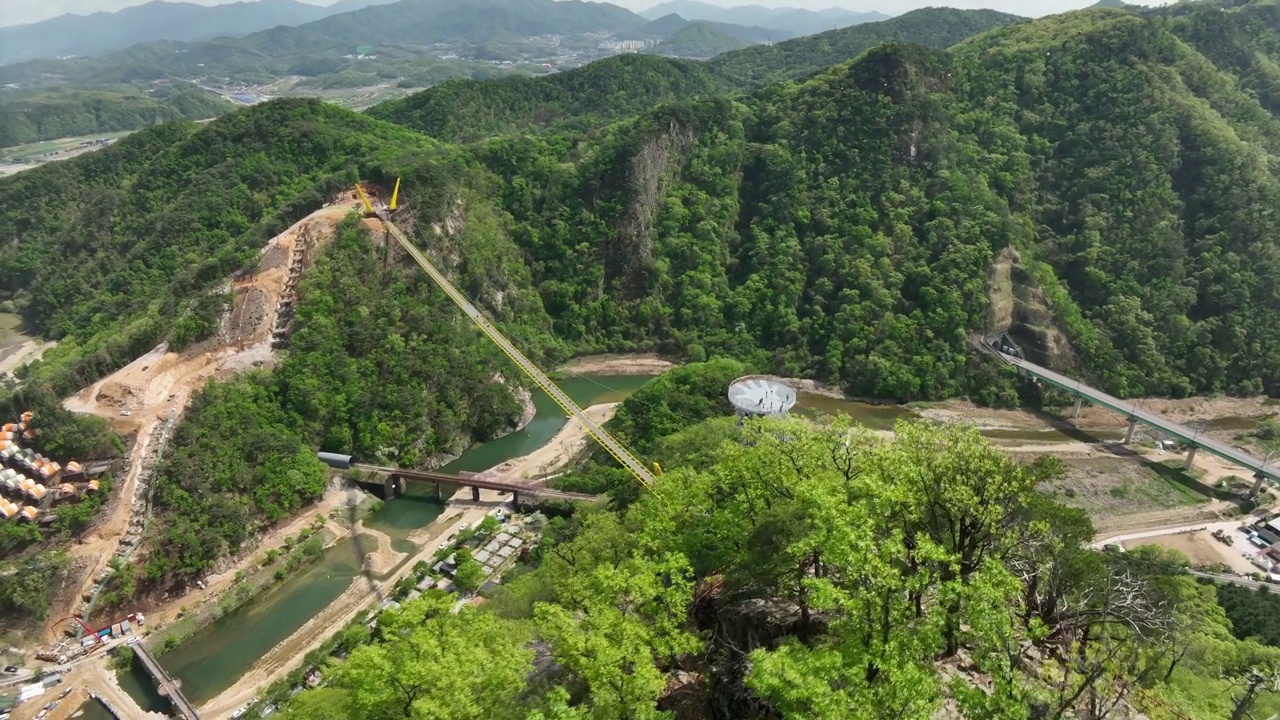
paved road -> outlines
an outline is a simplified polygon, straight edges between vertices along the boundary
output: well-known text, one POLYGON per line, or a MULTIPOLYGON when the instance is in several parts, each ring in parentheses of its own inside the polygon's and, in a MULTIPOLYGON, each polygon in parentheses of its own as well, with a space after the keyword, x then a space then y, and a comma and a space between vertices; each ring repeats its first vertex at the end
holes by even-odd
POLYGON ((1210 573, 1192 570, 1188 570, 1187 573, 1193 576, 1212 580, 1217 582, 1236 585, 1257 590, 1265 587, 1274 591, 1276 588, 1276 584, 1265 582, 1259 582, 1247 577, 1210 573))
POLYGON ((388 230, 404 248, 465 313, 510 359, 551 397, 567 414, 576 418, 599 444, 626 468, 652 493, 656 485, 655 478, 648 468, 585 413, 534 364, 530 361, 493 325, 483 315, 425 256, 384 214, 379 214, 388 230))
POLYGON ((1274 481, 1280 481, 1280 468, 1276 467, 1274 462, 1265 462, 1260 458, 1227 444, 1206 436, 1194 429, 1168 419, 1156 413, 1141 409, 1134 401, 1122 400, 1078 381, 1023 359, 996 351, 992 348, 986 347, 1007 363, 1023 370, 1049 384, 1081 397, 1096 405, 1103 406, 1128 418, 1158 429, 1193 446, 1201 448, 1227 461, 1261 474, 1274 481))

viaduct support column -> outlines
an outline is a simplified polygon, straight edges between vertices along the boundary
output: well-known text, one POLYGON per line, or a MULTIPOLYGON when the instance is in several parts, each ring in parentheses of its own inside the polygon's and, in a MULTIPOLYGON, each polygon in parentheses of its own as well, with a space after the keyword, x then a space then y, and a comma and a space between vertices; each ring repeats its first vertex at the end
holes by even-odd
POLYGON ((1259 493, 1262 487, 1265 478, 1260 472, 1255 475, 1255 482, 1250 493, 1250 497, 1256 497, 1259 493))
POLYGON ((441 490, 439 482, 433 482, 433 498, 436 502, 441 500, 441 490))
POLYGON ((475 486, 471 487, 472 494, 472 498, 474 502, 480 502, 480 488, 475 486))
POLYGON ((513 503, 513 507, 518 513, 520 506, 520 499, 518 491, 512 491, 513 503))
POLYGON ((1077 396, 1075 400, 1074 407, 1074 413, 1073 417, 1078 419, 1082 406, 1083 400, 1083 396, 1077 396))
POLYGON ((1138 422, 1137 418, 1131 418, 1127 430, 1124 440, 1124 444, 1127 445, 1131 443, 1138 422))
POLYGON ((1192 446, 1187 455, 1184 465, 1184 470, 1191 470, 1198 448, 1197 446, 1192 446))
POLYGON ((384 500, 389 500, 395 498, 395 484, 396 476, 393 474, 388 474, 384 484, 384 500))

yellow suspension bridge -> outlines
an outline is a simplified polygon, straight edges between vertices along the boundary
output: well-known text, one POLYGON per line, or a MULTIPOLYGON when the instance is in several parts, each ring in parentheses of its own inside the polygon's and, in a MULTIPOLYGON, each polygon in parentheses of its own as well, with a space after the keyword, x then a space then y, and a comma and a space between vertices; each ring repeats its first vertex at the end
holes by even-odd
MULTIPOLYGON (((596 442, 621 464, 650 492, 656 494, 655 473, 651 471, 629 450, 587 415, 581 408, 497 329, 409 239, 391 220, 390 214, 397 209, 400 183, 398 178, 389 205, 375 207, 358 183, 356 189, 365 207, 367 216, 377 217, 396 240, 477 327, 515 363, 525 374, 569 415, 577 419, 596 442)), ((661 468, 655 463, 656 474, 661 474, 661 468)))

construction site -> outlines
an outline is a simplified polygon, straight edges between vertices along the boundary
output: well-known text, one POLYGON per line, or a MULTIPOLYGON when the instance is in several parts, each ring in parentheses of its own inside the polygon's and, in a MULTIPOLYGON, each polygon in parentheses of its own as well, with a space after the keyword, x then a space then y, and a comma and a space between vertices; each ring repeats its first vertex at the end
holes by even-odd
MULTIPOLYGON (((256 267, 229 279, 224 289, 229 299, 216 333, 178 353, 163 344, 63 402, 69 411, 102 417, 127 441, 128 451, 110 497, 93 526, 69 549, 72 565, 50 611, 37 659, 54 663, 76 662, 104 647, 104 641, 138 632, 137 615, 93 629, 99 599, 110 585, 117 570, 139 550, 150 519, 154 477, 172 431, 194 393, 210 380, 257 368, 269 369, 274 364, 274 351, 286 343, 292 330, 300 279, 344 217, 367 206, 355 188, 272 238, 263 248, 256 267)), ((98 476, 112 467, 110 462, 82 464, 68 459, 64 465, 21 445, 35 437, 29 415, 0 428, 0 471, 0 521, 48 523, 55 519, 57 506, 100 491, 98 476)), ((180 603, 180 598, 169 598, 165 605, 180 603)))
MULTIPOLYGON (((210 379, 273 365, 275 351, 286 346, 292 329, 301 279, 342 219, 355 211, 388 246, 391 261, 412 259, 442 287, 464 314, 572 419, 578 434, 525 457, 507 461, 493 469, 500 474, 542 474, 568 464, 593 438, 649 490, 662 469, 647 467, 601 427, 615 405, 581 409, 498 331, 391 221, 399 195, 398 182, 388 204, 380 201, 372 186, 358 187, 295 224, 265 244, 257 267, 227 281, 228 304, 215 335, 178 353, 162 345, 63 402, 67 409, 104 418, 130 443, 125 472, 116 480, 120 488, 90 531, 70 550, 75 562, 68 591, 60 594, 49 617, 60 618, 46 626, 41 659, 60 664, 96 663, 100 649, 129 641, 143 620, 137 613, 106 624, 96 604, 122 562, 132 559, 148 529, 154 475, 173 431, 191 397, 210 379)), ((1125 504, 1132 487, 1171 485, 1167 478, 1159 480, 1166 450, 1161 438, 1140 433, 1132 450, 1111 437, 1109 427, 1123 423, 1086 407, 1082 416, 1053 418, 1021 411, 987 411, 953 402, 920 409, 915 415, 937 421, 976 423, 996 442, 1020 457, 1051 454, 1064 458, 1072 469, 1063 488, 1047 489, 1090 511, 1103 533, 1130 532, 1117 542, 1157 542, 1189 521, 1219 521, 1240 503, 1173 493, 1167 509, 1151 510, 1146 495, 1133 496, 1137 505, 1125 504), (1073 428, 1109 428, 1095 437, 1073 428), (1111 503, 1113 509, 1088 507, 1089 502, 1111 503), (1116 473, 1118 463, 1138 470, 1116 473)), ((28 428, 4 425, 0 458, 14 466, 0 472, 0 488, 24 503, 37 496, 47 510, 62 498, 66 484, 78 496, 93 491, 90 469, 69 461, 65 468, 20 446, 28 428)), ((252 554, 274 547, 308 517, 302 517, 267 535, 245 558, 232 558, 215 574, 179 597, 150 598, 146 612, 160 627, 184 610, 212 600, 231 587, 236 568, 252 554)), ((270 651, 272 678, 285 672, 300 649, 313 647, 326 630, 314 622, 270 651)), ((114 698, 115 703, 131 703, 108 673, 95 671, 73 674, 71 689, 114 698)), ((338 621, 360 611, 379 592, 355 583, 322 616, 338 621)), ((1246 473, 1217 458, 1200 456, 1192 481, 1212 485, 1246 473)), ((247 678, 209 702, 215 713, 242 706, 260 683, 247 678)), ((475 522, 503 499, 486 491, 443 522, 475 522)), ((1217 417, 1248 411, 1252 423, 1272 412, 1256 402, 1242 412, 1233 405, 1188 408, 1184 416, 1217 417)), ((385 571, 405 558, 375 533, 374 565, 385 571)), ((324 513, 351 501, 345 492, 329 494, 313 511, 324 513)), ((0 516, 21 517, 28 506, 0 498, 0 516)), ((432 551, 439 543, 435 524, 422 552, 432 551)), ((671 364, 650 359, 644 367, 660 372, 671 364)), ((161 669, 152 674, 161 687, 170 680, 161 669)), ((1159 408, 1177 417, 1180 405, 1159 408)), ((372 532, 360 526, 350 534, 372 532)))

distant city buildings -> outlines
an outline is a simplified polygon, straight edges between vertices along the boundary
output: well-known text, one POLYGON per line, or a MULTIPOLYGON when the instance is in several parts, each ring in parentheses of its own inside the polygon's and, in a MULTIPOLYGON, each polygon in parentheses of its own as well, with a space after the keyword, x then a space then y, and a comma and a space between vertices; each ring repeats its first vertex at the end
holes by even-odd
POLYGON ((601 50, 624 53, 627 52, 641 52, 656 44, 656 41, 650 40, 608 40, 597 43, 597 49, 601 50))

